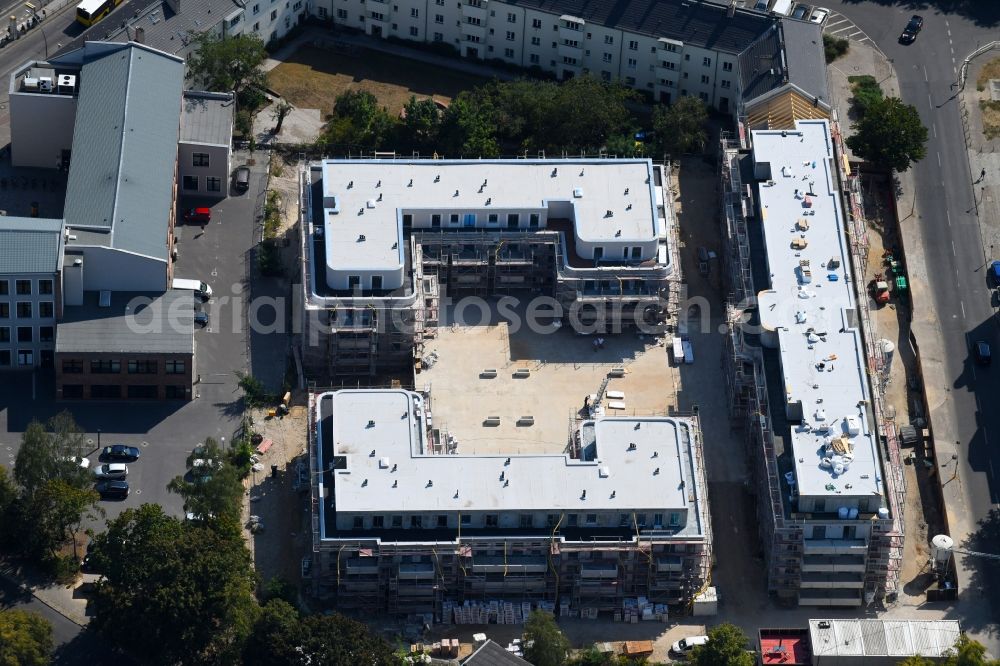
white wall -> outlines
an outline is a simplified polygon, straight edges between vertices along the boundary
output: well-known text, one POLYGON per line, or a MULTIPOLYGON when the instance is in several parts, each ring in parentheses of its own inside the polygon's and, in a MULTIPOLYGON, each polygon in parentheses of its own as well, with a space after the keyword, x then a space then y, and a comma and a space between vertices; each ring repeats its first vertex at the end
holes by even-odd
POLYGON ((73 96, 17 92, 10 95, 11 148, 12 164, 16 167, 37 167, 55 169, 62 156, 62 150, 71 150, 77 103, 77 98, 73 96))
POLYGON ((178 173, 177 182, 179 196, 199 196, 223 198, 227 196, 230 184, 230 151, 228 146, 222 146, 180 142, 178 146, 178 173), (196 152, 209 155, 209 167, 197 167, 193 165, 193 156, 196 152), (198 188, 194 190, 184 189, 185 176, 193 176, 198 178, 198 188), (212 192, 208 190, 208 178, 220 178, 220 190, 212 192))
POLYGON ((73 246, 72 250, 82 252, 84 256, 84 274, 83 287, 85 291, 109 290, 123 292, 154 291, 163 291, 167 289, 167 262, 132 254, 105 247, 89 247, 73 246))

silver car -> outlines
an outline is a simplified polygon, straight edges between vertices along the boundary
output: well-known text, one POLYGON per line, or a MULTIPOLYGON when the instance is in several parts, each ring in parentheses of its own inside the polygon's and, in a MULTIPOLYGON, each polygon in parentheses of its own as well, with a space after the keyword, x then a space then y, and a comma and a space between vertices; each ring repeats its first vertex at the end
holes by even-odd
POLYGON ((95 468, 94 472, 96 479, 125 479, 128 474, 128 469, 126 464, 122 463, 104 463, 95 468))

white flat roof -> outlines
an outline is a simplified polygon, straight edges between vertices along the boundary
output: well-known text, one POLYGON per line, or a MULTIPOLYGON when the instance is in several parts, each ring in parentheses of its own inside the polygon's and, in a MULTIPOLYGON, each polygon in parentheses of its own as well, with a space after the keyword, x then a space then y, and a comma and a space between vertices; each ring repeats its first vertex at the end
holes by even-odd
POLYGON ((759 293, 758 306, 763 328, 777 331, 787 403, 801 402, 802 424, 791 428, 791 451, 801 496, 867 496, 884 493, 877 440, 870 427, 864 405, 869 398, 865 357, 858 321, 843 215, 833 173, 833 150, 827 121, 797 121, 796 131, 753 131, 755 165, 770 163, 771 182, 760 183, 759 198, 772 290, 759 293), (848 450, 830 455, 826 445, 845 446, 848 450), (807 262, 811 280, 805 281, 802 262, 807 262), (805 248, 794 248, 793 241, 805 241, 805 248))
POLYGON ((479 212, 544 209, 549 201, 561 201, 573 205, 576 236, 583 241, 625 243, 631 241, 654 241, 657 237, 657 212, 652 163, 649 159, 535 160, 518 159, 508 160, 323 160, 323 199, 336 198, 338 214, 325 210, 327 225, 325 240, 328 266, 338 270, 399 268, 400 250, 391 246, 399 241, 400 210, 479 212))
POLYGON ((902 659, 909 656, 940 657, 953 647, 961 634, 959 622, 951 620, 927 621, 860 619, 809 619, 810 644, 815 657, 858 657, 857 663, 862 664, 867 657, 898 657, 902 659))
MULTIPOLYGON (((571 510, 579 512, 617 510, 697 510, 696 495, 704 491, 691 476, 693 426, 687 419, 668 417, 603 418, 583 423, 596 439, 596 460, 575 460, 564 454, 486 455, 425 455, 426 404, 419 394, 403 390, 341 390, 320 396, 319 420, 327 413, 331 419, 334 456, 347 456, 345 467, 335 472, 334 493, 336 511, 358 512, 483 511, 493 510, 524 511, 571 510), (323 399, 333 400, 329 409, 322 408, 323 399)), ((688 514, 687 524, 700 525, 700 517, 688 514)), ((330 461, 319 461, 325 469, 330 461)))

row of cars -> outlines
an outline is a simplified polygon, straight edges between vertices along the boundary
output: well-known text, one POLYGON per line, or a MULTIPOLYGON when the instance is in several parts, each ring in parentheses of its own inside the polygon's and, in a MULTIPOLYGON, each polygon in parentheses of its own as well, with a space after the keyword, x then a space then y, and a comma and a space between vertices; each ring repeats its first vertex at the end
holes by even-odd
POLYGON ((754 0, 753 9, 764 12, 770 12, 784 16, 788 16, 794 19, 812 22, 818 24, 823 24, 828 18, 830 10, 822 7, 815 7, 805 3, 797 3, 793 0, 754 0))
POLYGON ((121 444, 104 447, 99 457, 102 463, 95 468, 94 473, 96 481, 95 489, 100 495, 102 499, 124 499, 128 497, 129 491, 129 485, 126 479, 128 475, 128 467, 126 463, 139 461, 141 453, 138 448, 121 444))

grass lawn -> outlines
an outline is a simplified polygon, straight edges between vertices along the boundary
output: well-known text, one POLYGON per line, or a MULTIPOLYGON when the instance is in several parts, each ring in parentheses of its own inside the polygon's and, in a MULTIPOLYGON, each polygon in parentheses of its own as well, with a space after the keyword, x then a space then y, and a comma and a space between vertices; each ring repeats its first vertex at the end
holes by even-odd
POLYGON ((332 111, 336 96, 348 90, 364 90, 373 93, 391 114, 397 114, 413 94, 419 99, 429 97, 448 102, 461 91, 483 84, 487 79, 376 51, 360 49, 353 55, 311 47, 304 47, 293 54, 291 58, 268 73, 269 87, 280 94, 293 105, 300 108, 318 108, 324 117, 332 111))
POLYGON ((989 79, 1000 79, 1000 58, 995 58, 986 64, 982 69, 977 79, 977 90, 982 91, 986 90, 989 79))

